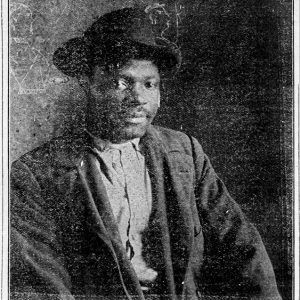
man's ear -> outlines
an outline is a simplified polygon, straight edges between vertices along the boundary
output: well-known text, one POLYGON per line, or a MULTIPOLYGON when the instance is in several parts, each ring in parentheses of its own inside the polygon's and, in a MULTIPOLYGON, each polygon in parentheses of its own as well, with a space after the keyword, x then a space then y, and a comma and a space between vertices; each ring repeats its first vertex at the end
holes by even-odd
POLYGON ((160 106, 160 99, 161 95, 160 91, 158 91, 158 109, 160 106))

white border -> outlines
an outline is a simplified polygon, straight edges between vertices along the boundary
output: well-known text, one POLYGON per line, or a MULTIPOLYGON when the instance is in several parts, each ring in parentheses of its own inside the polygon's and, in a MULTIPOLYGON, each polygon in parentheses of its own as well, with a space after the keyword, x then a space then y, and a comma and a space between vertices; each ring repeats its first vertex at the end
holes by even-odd
MULTIPOLYGON (((8 215, 9 211, 8 207, 8 168, 9 164, 8 147, 9 119, 8 96, 8 41, 8 8, 8 0, 1 1, 0 48, 0 67, 2 71, 0 74, 0 89, 1 93, 0 106, 0 130, 1 134, 0 153, 1 157, 0 162, 1 173, 0 178, 0 194, 2 197, 0 208, 0 229, 2 234, 0 241, 0 299, 5 300, 9 299, 8 294, 8 249, 9 245, 8 240, 8 215)), ((299 116, 300 88, 299 84, 300 72, 300 20, 300 9, 299 0, 293 0, 293 6, 294 28, 293 34, 294 50, 293 60, 294 72, 294 164, 294 253, 294 280, 293 284, 294 290, 294 300, 300 300, 300 271, 299 273, 300 261, 299 257, 300 249, 299 245, 300 237, 299 228, 300 224, 299 211, 299 177, 299 116)))
POLYGON ((8 249, 9 245, 8 222, 9 207, 8 198, 8 164, 9 166, 8 157, 8 128, 9 124, 8 105, 8 47, 9 44, 8 39, 8 1, 1 1, 1 63, 0 61, 1 69, 0 86, 1 96, 0 105, 1 113, 0 122, 1 142, 0 149, 1 157, 0 161, 1 173, 0 182, 2 189, 2 199, 0 207, 1 228, 0 253, 1 257, 0 264, 0 277, 1 299, 5 300, 8 299, 8 269, 9 253, 8 249))
POLYGON ((300 13, 299 8, 299 0, 294 0, 294 33, 293 37, 294 45, 294 59, 293 63, 294 69, 294 244, 295 242, 294 251, 294 300, 300 300, 299 287, 299 226, 299 99, 299 76, 300 72, 299 68, 300 64, 299 57, 300 56, 299 47, 300 32, 299 27, 300 27, 299 22, 300 13))

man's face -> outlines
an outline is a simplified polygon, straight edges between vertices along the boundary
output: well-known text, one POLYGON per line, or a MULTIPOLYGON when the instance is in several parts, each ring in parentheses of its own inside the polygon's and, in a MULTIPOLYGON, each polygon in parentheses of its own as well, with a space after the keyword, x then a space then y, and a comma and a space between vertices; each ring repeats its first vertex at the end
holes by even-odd
POLYGON ((149 126, 156 114, 159 106, 160 96, 160 78, 158 69, 151 61, 145 60, 138 60, 132 59, 125 65, 119 69, 115 69, 110 71, 104 71, 104 68, 96 67, 95 72, 90 84, 88 112, 88 129, 95 135, 104 139, 107 139, 115 143, 122 142, 143 136, 148 126, 149 126))

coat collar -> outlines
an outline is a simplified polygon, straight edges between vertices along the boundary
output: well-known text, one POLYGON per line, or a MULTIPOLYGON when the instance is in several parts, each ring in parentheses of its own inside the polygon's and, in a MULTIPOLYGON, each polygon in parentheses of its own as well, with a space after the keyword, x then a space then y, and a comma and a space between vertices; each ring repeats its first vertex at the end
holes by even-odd
MULTIPOLYGON (((63 168, 71 168, 80 166, 81 161, 85 155, 93 145, 94 142, 92 137, 83 128, 82 130, 66 135, 53 140, 50 143, 50 150, 54 155, 52 156, 54 165, 63 168)), ((140 139, 139 148, 146 156, 150 151, 153 155, 155 152, 158 160, 162 151, 167 152, 164 142, 159 133, 154 126, 150 125, 146 132, 144 136, 140 139)))
MULTIPOLYGON (((53 164, 58 167, 65 168, 73 168, 79 166, 81 160, 86 150, 93 144, 93 140, 84 129, 80 129, 80 130, 67 135, 62 136, 51 141, 50 144, 50 153, 52 153, 53 164)), ((173 131, 159 128, 150 124, 145 134, 140 140, 139 147, 146 157, 147 153, 148 152, 159 154, 172 152, 176 152, 191 155, 189 140, 185 135, 177 133, 173 131), (153 151, 149 151, 149 150, 153 149, 153 151)), ((158 155, 155 156, 159 159, 158 155)))

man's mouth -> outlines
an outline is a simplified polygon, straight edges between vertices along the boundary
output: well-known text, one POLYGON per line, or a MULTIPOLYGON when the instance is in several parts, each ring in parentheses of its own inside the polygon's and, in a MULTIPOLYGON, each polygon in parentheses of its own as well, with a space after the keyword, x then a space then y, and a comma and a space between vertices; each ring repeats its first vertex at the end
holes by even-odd
POLYGON ((131 114, 129 114, 125 117, 125 121, 128 123, 137 124, 146 122, 147 118, 147 113, 145 112, 135 112, 131 114))
POLYGON ((125 119, 126 122, 128 123, 137 124, 146 122, 147 118, 145 114, 144 116, 133 116, 133 117, 131 116, 125 119))

